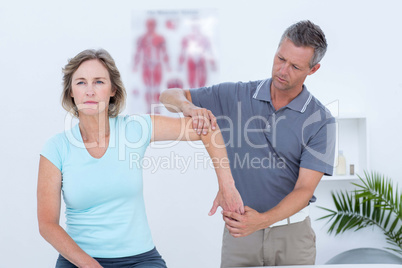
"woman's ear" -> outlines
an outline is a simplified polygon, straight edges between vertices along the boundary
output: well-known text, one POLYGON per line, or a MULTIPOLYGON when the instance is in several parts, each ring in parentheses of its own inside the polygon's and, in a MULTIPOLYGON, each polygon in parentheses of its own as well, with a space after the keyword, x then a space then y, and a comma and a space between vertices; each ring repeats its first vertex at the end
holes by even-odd
POLYGON ((117 91, 117 90, 118 89, 114 88, 113 87, 111 95, 109 96, 114 97, 117 91))

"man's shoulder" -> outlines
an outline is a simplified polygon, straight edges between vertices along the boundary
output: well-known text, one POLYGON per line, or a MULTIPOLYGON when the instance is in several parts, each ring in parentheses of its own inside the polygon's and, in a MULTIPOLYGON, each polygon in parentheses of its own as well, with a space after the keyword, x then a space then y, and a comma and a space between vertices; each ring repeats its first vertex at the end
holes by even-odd
POLYGON ((318 111, 323 115, 325 115, 325 119, 328 119, 325 121, 334 121, 335 119, 328 108, 319 100, 313 95, 310 92, 311 96, 310 106, 309 108, 311 109, 308 109, 309 113, 314 113, 318 111))
POLYGON ((190 89, 189 88, 190 92, 200 91, 204 89, 208 89, 208 88, 213 90, 216 89, 216 90, 223 89, 239 89, 256 88, 260 85, 270 79, 260 79, 262 80, 245 81, 229 82, 225 82, 219 83, 209 86, 198 88, 194 88, 190 89))

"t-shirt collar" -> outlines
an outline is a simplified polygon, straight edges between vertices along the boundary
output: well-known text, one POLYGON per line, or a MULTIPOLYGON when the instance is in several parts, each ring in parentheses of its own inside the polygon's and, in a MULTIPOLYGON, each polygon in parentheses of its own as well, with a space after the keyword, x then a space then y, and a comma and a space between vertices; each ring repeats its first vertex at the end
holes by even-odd
MULTIPOLYGON (((284 107, 303 113, 306 109, 312 98, 312 94, 308 91, 304 84, 301 93, 287 105, 284 107)), ((253 97, 255 99, 272 103, 270 90, 272 79, 267 79, 260 82, 253 97)))

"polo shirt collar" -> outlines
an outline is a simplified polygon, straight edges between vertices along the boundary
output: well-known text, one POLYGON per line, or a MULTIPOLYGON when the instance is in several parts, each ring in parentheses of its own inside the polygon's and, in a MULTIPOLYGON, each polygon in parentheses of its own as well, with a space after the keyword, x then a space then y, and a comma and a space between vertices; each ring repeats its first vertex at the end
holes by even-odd
MULTIPOLYGON (((308 91, 304 84, 303 88, 301 93, 287 105, 285 107, 299 112, 303 114, 312 98, 312 94, 308 91)), ((272 79, 267 79, 260 82, 253 97, 255 99, 272 103, 271 97, 270 90, 272 79)))

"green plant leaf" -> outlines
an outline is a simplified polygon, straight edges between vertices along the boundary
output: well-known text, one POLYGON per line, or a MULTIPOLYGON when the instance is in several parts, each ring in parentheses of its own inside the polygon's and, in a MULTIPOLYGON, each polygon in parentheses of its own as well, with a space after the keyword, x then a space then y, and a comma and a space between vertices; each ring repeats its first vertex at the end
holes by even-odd
POLYGON ((349 192, 345 191, 331 192, 332 199, 336 209, 333 210, 322 207, 318 207, 329 213, 318 219, 319 220, 327 219, 327 224, 330 224, 328 232, 337 235, 349 230, 354 230, 356 231, 369 226, 376 226, 381 229, 386 237, 387 242, 395 248, 388 248, 402 255, 402 196, 397 185, 394 187, 392 180, 376 172, 370 172, 364 171, 364 176, 357 175, 361 183, 351 183, 356 186, 356 190, 349 192))

